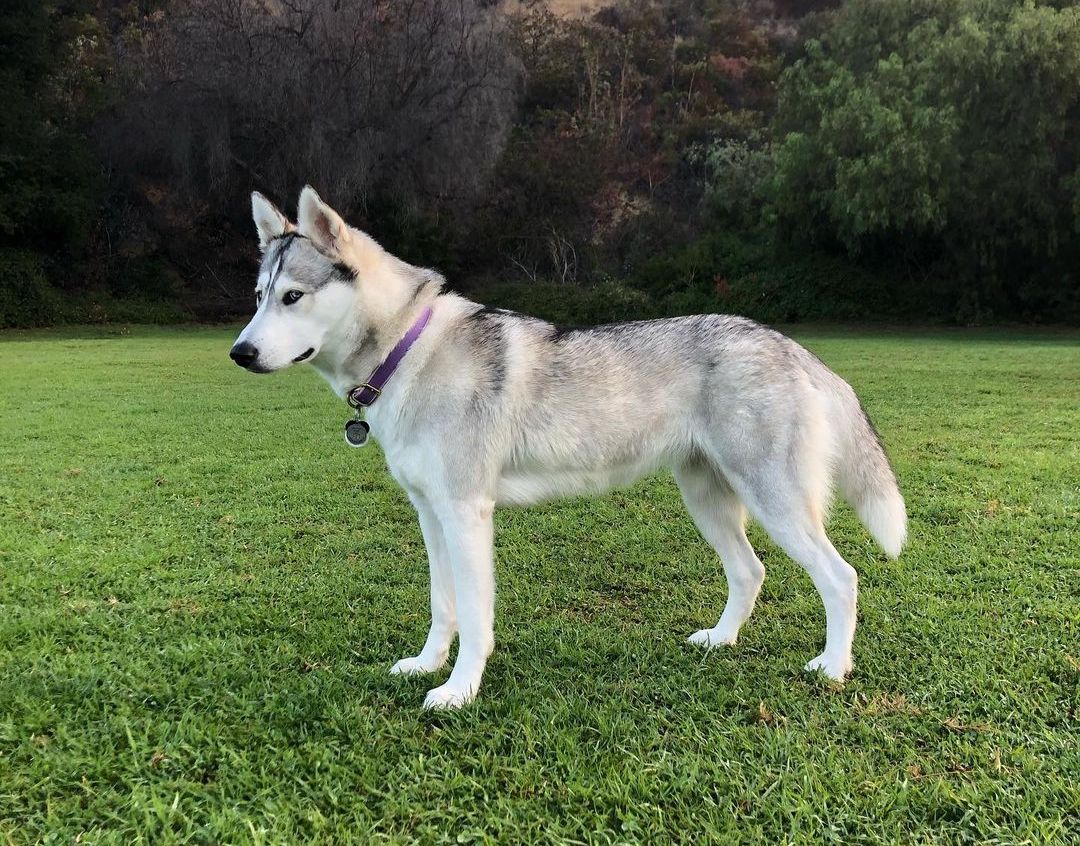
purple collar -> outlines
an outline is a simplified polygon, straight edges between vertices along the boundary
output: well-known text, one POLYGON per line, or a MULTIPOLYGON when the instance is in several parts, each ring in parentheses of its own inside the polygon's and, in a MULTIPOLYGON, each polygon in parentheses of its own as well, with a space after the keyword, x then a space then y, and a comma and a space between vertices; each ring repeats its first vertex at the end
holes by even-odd
POLYGON ((383 362, 374 370, 365 383, 349 391, 346 398, 350 406, 358 410, 372 405, 381 394, 382 390, 411 347, 421 335, 432 315, 432 307, 428 306, 424 309, 408 331, 398 342, 383 362))

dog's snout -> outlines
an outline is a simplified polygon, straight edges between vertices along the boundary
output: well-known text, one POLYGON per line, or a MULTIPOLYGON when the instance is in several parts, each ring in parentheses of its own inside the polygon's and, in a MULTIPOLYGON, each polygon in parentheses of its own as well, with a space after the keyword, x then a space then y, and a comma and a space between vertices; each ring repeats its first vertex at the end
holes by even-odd
POLYGON ((251 343, 247 341, 242 341, 233 346, 229 354, 231 359, 237 364, 248 369, 254 363, 258 356, 258 349, 251 343))

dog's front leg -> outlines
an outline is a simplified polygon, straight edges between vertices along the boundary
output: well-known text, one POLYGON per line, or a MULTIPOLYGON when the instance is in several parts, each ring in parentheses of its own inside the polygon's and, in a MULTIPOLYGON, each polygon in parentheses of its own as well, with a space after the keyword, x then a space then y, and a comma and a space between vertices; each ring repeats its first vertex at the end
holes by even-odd
POLYGON ((449 679, 441 686, 429 691, 424 703, 424 708, 458 708, 470 702, 478 691, 486 662, 494 647, 494 614, 493 501, 488 498, 439 504, 436 509, 451 564, 458 622, 459 648, 457 659, 449 679))
POLYGON ((418 655, 400 660, 393 665, 390 673, 406 675, 434 672, 445 664, 453 637, 457 628, 453 576, 446 545, 438 518, 428 500, 419 493, 410 492, 409 495, 416 509, 429 561, 430 587, 431 624, 425 644, 418 655))

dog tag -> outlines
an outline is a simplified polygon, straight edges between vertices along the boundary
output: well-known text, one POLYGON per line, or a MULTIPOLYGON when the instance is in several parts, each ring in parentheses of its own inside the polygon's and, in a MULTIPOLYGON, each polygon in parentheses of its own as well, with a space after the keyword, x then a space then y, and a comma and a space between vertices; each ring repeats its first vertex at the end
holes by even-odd
POLYGON ((352 447, 363 447, 367 442, 370 428, 365 420, 354 419, 347 422, 345 426, 345 441, 352 447))

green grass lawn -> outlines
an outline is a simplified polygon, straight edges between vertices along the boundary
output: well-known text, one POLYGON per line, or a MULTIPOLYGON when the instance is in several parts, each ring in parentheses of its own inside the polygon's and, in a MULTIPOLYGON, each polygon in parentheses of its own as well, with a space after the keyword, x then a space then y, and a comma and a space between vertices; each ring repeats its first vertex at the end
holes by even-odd
POLYGON ((477 703, 459 713, 421 713, 424 690, 447 677, 400 679, 387 674, 393 660, 418 651, 427 630, 427 565, 414 513, 386 472, 379 449, 349 450, 340 437, 347 411, 310 369, 257 378, 230 364, 228 329, 94 330, 0 334, 0 843, 397 843, 1080 843, 1080 340, 1074 333, 798 331, 794 334, 856 387, 884 437, 909 504, 911 544, 898 562, 886 561, 847 508, 838 509, 829 532, 862 577, 854 678, 839 689, 799 670, 824 642, 823 609, 809 579, 756 528, 750 538, 769 571, 763 594, 738 646, 706 654, 684 643, 687 634, 715 622, 726 596, 722 570, 686 515, 670 476, 655 477, 625 492, 497 514, 498 644, 477 703))

